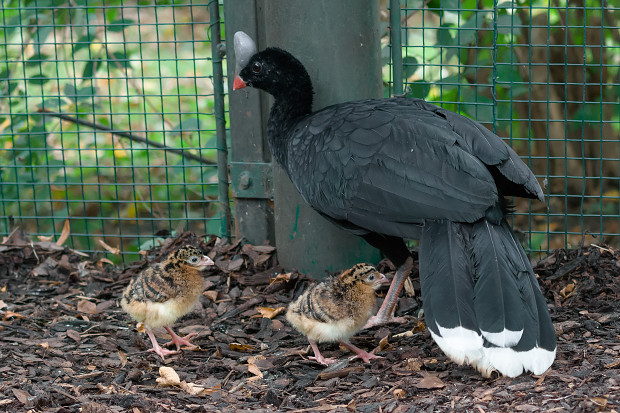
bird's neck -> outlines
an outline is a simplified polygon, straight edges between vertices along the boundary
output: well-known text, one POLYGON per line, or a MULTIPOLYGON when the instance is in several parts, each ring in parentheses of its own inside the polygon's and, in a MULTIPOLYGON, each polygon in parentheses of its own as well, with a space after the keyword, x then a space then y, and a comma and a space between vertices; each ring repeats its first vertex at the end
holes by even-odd
POLYGON ((287 160, 288 146, 291 134, 298 122, 312 112, 313 91, 309 76, 305 72, 293 87, 287 89, 273 94, 275 101, 271 109, 267 126, 268 140, 272 154, 278 163, 288 172, 287 160))

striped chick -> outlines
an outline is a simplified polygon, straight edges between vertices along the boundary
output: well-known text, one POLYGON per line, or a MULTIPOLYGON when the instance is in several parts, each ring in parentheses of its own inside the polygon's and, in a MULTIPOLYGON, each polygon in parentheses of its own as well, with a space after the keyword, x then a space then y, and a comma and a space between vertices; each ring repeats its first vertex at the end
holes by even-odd
POLYGON ((320 283, 307 290, 289 305, 286 316, 287 320, 299 331, 307 337, 314 352, 315 356, 310 358, 324 365, 334 363, 336 359, 323 357, 319 351, 317 343, 326 342, 338 342, 356 353, 359 358, 368 363, 370 359, 381 358, 357 347, 350 343, 349 339, 363 328, 365 324, 374 313, 375 307, 375 292, 381 285, 389 284, 387 278, 373 267, 366 264, 358 264, 343 272, 335 278, 320 283))
POLYGON ((192 245, 186 245, 168 256, 165 261, 156 264, 146 269, 130 282, 121 298, 121 307, 135 320, 144 324, 153 346, 149 351, 153 351, 164 359, 165 355, 176 354, 180 349, 182 345, 193 346, 189 341, 193 334, 183 337, 176 335, 169 326, 179 318, 192 310, 204 288, 204 282, 200 273, 214 262, 200 250, 192 245), (160 347, 151 329, 163 326, 173 339, 163 346, 175 344, 178 351, 173 351, 160 347))

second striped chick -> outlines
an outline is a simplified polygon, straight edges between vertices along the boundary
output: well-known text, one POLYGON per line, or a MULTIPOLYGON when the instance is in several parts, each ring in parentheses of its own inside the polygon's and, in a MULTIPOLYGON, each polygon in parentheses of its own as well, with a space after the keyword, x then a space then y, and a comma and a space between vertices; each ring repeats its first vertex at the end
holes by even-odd
POLYGON ((307 337, 315 355, 311 358, 324 365, 334 363, 337 359, 323 357, 319 351, 317 343, 328 342, 338 342, 354 352, 365 362, 380 357, 359 348, 350 343, 349 339, 363 328, 367 321, 374 313, 376 300, 374 292, 384 284, 389 284, 389 280, 372 266, 365 264, 358 264, 343 272, 335 278, 320 283, 307 290, 289 305, 286 316, 287 320, 299 331, 307 337))

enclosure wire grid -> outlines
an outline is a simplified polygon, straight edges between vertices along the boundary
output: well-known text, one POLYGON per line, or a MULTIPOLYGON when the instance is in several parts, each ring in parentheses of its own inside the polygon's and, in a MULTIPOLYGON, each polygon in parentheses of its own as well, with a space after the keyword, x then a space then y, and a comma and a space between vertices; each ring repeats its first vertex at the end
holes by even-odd
POLYGON ((61 234, 68 218, 70 227, 69 247, 87 252, 119 250, 124 256, 158 243, 180 229, 189 229, 199 234, 221 234, 219 210, 215 131, 213 77, 211 58, 209 2, 182 1, 171 4, 149 5, 123 1, 101 1, 59 6, 48 0, 14 1, 3 3, 0 51, 0 168, 0 235, 9 235, 13 219, 31 236, 55 239, 61 234))
MULTIPOLYGON (((402 31, 402 69, 407 95, 424 99, 477 120, 502 137, 512 146, 536 175, 546 195, 546 203, 514 198, 515 210, 512 223, 516 230, 525 233, 523 240, 529 252, 542 252, 561 247, 576 247, 582 243, 607 243, 618 247, 620 235, 619 188, 620 81, 619 76, 620 50, 620 8, 610 6, 609 2, 586 1, 584 7, 576 7, 564 1, 547 2, 475 1, 407 1, 401 1, 400 20, 402 31)), ((384 73, 384 79, 391 87, 393 80, 384 73)), ((398 72, 393 66, 389 72, 398 72)))

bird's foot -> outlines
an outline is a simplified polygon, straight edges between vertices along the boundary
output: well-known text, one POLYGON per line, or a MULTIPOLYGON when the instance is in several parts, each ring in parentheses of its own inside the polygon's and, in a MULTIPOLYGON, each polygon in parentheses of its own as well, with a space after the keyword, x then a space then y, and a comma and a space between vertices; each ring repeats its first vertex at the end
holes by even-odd
POLYGON ((171 336, 172 340, 164 344, 164 346, 176 345, 177 351, 181 349, 181 346, 187 346, 193 348, 199 347, 189 341, 189 339, 197 335, 196 333, 192 333, 185 336, 186 337, 181 337, 174 333, 169 327, 165 327, 165 328, 171 336))
POLYGON ((369 319, 363 328, 366 329, 391 323, 405 323, 407 318, 401 317, 395 317, 392 315, 383 315, 379 313, 369 319))
POLYGON ((362 359, 365 363, 369 363, 371 359, 376 359, 383 358, 383 357, 376 355, 372 353, 369 353, 364 350, 363 350, 348 342, 342 341, 339 343, 341 344, 345 347, 356 353, 356 356, 352 357, 354 358, 358 358, 362 359))
POLYGON ((369 363, 371 359, 379 359, 383 358, 382 356, 378 356, 372 353, 369 353, 365 351, 361 351, 360 353, 357 353, 357 355, 353 357, 362 359, 365 363, 369 363))
POLYGON ((326 358, 319 354, 318 356, 310 356, 309 358, 310 360, 314 360, 323 365, 327 366, 336 362, 338 360, 335 358, 329 357, 331 358, 326 358))
POLYGON ((157 354, 164 360, 166 355, 178 354, 178 351, 169 350, 157 345, 147 351, 151 352, 155 352, 157 354))

